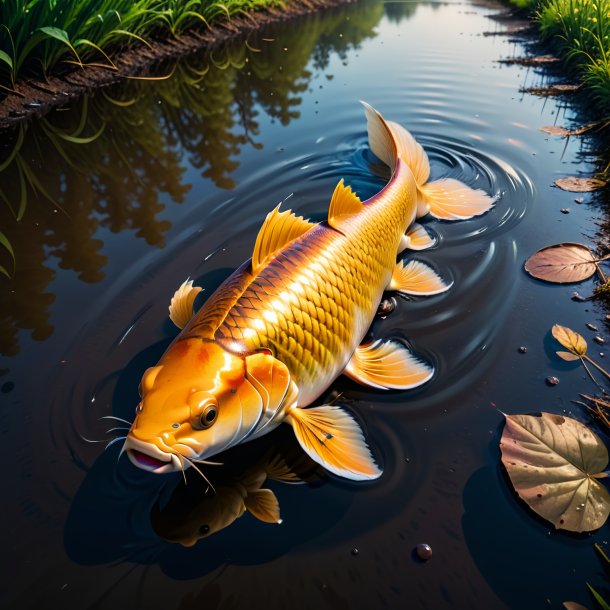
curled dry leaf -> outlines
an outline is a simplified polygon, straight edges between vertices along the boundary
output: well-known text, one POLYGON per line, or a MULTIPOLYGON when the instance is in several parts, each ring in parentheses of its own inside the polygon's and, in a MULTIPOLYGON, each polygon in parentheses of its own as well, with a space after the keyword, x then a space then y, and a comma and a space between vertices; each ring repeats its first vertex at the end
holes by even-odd
POLYGON ((593 178, 588 178, 568 177, 555 180, 555 185, 564 190, 572 192, 588 192, 597 190, 606 186, 606 182, 602 180, 593 178))
POLYGON ((567 136, 571 134, 570 130, 559 126, 544 126, 539 129, 542 132, 552 135, 567 136))
POLYGON ((525 264, 525 270, 535 278, 554 283, 570 283, 579 282, 592 276, 597 271, 596 258, 586 246, 575 243, 563 243, 543 248, 530 257, 525 264))
POLYGON ((588 608, 576 602, 568 601, 564 602, 563 601, 563 605, 566 610, 589 610, 588 608))
POLYGON ((603 526, 610 512, 610 495, 598 479, 605 476, 604 470, 608 463, 608 452, 600 438, 585 426, 573 419, 548 413, 542 413, 538 416, 528 415, 507 415, 500 445, 503 463, 518 495, 540 516, 553 524, 556 528, 577 532, 591 531, 603 526))
MULTIPOLYGON (((587 344, 585 339, 578 333, 566 327, 556 324, 552 328, 552 335, 562 346, 569 350, 570 354, 578 358, 585 355, 587 351, 587 344)), ((565 352, 556 352, 559 354, 565 354, 565 352)), ((563 359, 568 360, 568 357, 563 359)))

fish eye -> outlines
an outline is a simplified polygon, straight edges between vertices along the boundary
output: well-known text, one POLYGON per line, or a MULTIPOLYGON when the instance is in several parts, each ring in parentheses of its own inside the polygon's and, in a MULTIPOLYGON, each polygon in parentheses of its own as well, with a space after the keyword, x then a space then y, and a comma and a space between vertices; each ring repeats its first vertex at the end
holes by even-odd
POLYGON ((213 404, 206 406, 200 417, 200 424, 202 428, 208 428, 214 423, 217 418, 218 412, 217 406, 213 404))
POLYGON ((205 534, 209 533, 210 529, 209 525, 202 525, 199 529, 199 533, 202 535, 207 535, 205 534))
POLYGON ((141 401, 136 407, 135 410, 135 414, 137 415, 141 413, 143 409, 143 405, 141 401))

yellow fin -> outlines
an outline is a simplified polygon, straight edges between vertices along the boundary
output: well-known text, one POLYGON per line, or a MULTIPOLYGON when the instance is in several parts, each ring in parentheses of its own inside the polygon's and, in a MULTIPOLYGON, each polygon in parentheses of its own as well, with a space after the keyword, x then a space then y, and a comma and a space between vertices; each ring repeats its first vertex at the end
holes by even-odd
POLYGON ((414 223, 405 235, 409 240, 407 247, 412 250, 425 250, 434 247, 437 243, 437 237, 433 236, 421 225, 417 223, 414 223))
POLYGON ((339 476, 354 480, 369 480, 378 478, 382 472, 376 464, 366 443, 361 429, 354 419, 339 407, 325 405, 306 409, 295 407, 289 411, 287 420, 292 426, 296 436, 303 450, 315 461, 331 472, 339 476))
POLYGON ((380 113, 367 103, 361 100, 361 102, 365 109, 365 113, 367 120, 367 125, 369 145, 374 154, 394 171, 399 153, 395 140, 394 134, 392 133, 389 125, 381 115, 380 113))
POLYGON ((276 495, 269 489, 260 489, 249 491, 244 501, 244 505, 249 512, 258 519, 264 522, 280 524, 282 521, 280 517, 280 507, 276 495))
POLYGON ((380 340, 369 344, 364 344, 358 347, 344 371, 345 375, 364 385, 381 389, 399 389, 404 390, 417 387, 428 381, 433 376, 434 370, 431 366, 415 357, 409 350, 401 344, 392 340, 383 342, 380 340))
POLYGON ((276 255, 279 250, 317 225, 296 215, 290 210, 279 212, 279 204, 273 211, 268 214, 258 234, 255 244, 252 259, 252 270, 255 275, 276 255))
POLYGON ((450 288, 452 284, 446 284, 436 272, 425 264, 418 261, 410 261, 405 266, 404 261, 399 261, 396 265, 388 289, 398 291, 405 294, 419 296, 430 296, 442 293, 450 288))
POLYGON ((393 137, 398 154, 409 167, 413 174, 418 185, 422 185, 428 180, 430 173, 430 166, 428 157, 422 146, 418 143, 410 132, 400 125, 391 121, 387 121, 386 123, 393 137))
POLYGON ((329 209, 328 222, 332 228, 339 229, 343 220, 362 211, 364 206, 358 197, 348 185, 346 187, 342 178, 336 187, 331 200, 329 209))
MULTIPOLYGON (((473 189, 455 179, 441 179, 419 187, 423 195, 427 210, 434 217, 445 220, 465 220, 483 214, 493 207, 495 200, 481 189, 473 189)), ((423 214, 418 209, 418 216, 423 214)))
POLYGON ((193 286, 193 280, 186 280, 175 292, 171 300, 169 307, 169 316, 171 321, 180 329, 184 328, 193 315, 193 304, 196 297, 203 289, 201 287, 193 286))

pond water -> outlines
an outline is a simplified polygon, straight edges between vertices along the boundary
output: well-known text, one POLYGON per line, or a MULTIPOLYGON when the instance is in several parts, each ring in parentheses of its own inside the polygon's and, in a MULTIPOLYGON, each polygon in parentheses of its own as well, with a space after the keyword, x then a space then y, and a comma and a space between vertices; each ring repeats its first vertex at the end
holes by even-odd
MULTIPOLYGON (((538 84, 542 77, 529 69, 500 65, 496 60, 522 52, 519 42, 501 34, 504 26, 490 18, 498 7, 466 3, 390 2, 368 0, 260 31, 223 49, 161 68, 159 82, 131 81, 53 114, 4 140, 5 152, 17 151, 0 176, 0 191, 23 219, 17 224, 5 204, 0 211, 1 224, 16 253, 15 279, 3 285, 0 329, 3 573, 0 605, 13 608, 243 608, 560 608, 565 599, 588 603, 586 580, 603 590, 605 580, 592 543, 605 544, 605 528, 592 535, 559 534, 528 510, 512 491, 499 461, 502 413, 549 411, 585 417, 571 401, 594 388, 579 368, 555 358, 550 326, 558 322, 593 338, 585 323, 604 325, 605 314, 593 304, 571 301, 573 286, 546 286, 525 276, 522 262, 539 247, 564 241, 593 242, 599 197, 585 194, 583 203, 552 186, 554 178, 591 172, 596 160, 575 140, 553 139, 537 130, 543 125, 568 124, 573 116, 565 103, 519 94, 520 86, 538 84), (169 300, 179 284, 190 276, 209 293, 250 255, 261 220, 280 201, 311 220, 324 220, 333 187, 343 177, 363 199, 383 188, 383 179, 375 175, 360 98, 410 129, 430 154, 433 177, 451 176, 499 196, 490 214, 457 224, 425 221, 439 237, 439 247, 416 255, 455 283, 448 293, 428 299, 398 300, 396 311, 372 325, 375 337, 402 336, 437 367, 433 380, 415 391, 381 394, 340 378, 323 398, 338 399, 358 416, 385 472, 377 482, 358 484, 327 476, 303 457, 287 428, 221 457, 227 466, 206 468, 228 509, 214 502, 191 472, 186 489, 180 475, 154 476, 134 468, 109 440, 122 433, 121 423, 104 416, 132 419, 142 372, 155 363, 177 332, 166 317, 169 300), (283 524, 262 523, 249 514, 231 518, 231 494, 278 456, 289 464, 302 485, 266 481, 280 502, 283 524), (431 545, 434 557, 427 564, 416 560, 412 551, 419 542, 431 545), (548 374, 561 378, 558 387, 544 384, 548 374)), ((585 295, 592 282, 577 287, 585 295)))

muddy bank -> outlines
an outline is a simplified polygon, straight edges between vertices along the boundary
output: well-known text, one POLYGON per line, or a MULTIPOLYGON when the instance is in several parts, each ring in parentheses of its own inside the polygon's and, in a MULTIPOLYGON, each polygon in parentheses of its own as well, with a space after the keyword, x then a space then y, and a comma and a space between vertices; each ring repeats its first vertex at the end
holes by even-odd
POLYGON ((52 109, 63 106, 68 102, 100 88, 110 86, 125 78, 145 78, 152 75, 160 76, 155 70, 164 61, 197 52, 205 48, 212 50, 226 41, 248 36, 262 26, 285 21, 326 8, 352 3, 355 0, 293 0, 283 8, 271 8, 218 23, 208 30, 191 30, 183 33, 179 38, 159 37, 153 47, 137 44, 111 57, 118 70, 94 66, 80 67, 57 67, 47 79, 29 79, 17 82, 15 91, 0 101, 0 130, 9 129, 20 123, 33 118, 40 118, 52 109))

